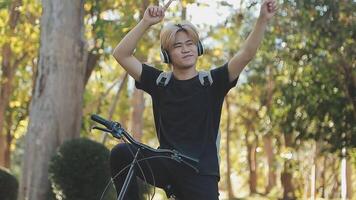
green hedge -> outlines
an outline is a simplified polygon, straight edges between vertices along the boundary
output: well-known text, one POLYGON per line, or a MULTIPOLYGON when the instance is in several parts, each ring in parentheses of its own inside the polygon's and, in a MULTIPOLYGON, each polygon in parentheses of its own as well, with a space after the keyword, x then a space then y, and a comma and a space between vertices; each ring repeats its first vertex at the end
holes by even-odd
MULTIPOLYGON (((104 145, 87 139, 74 139, 76 140, 71 140, 64 143, 53 157, 50 163, 49 172, 49 176, 54 194, 55 194, 57 199, 68 200, 99 200, 110 178, 109 157, 110 152, 104 145)), ((111 184, 109 191, 105 195, 105 199, 115 199, 115 193, 111 184)))
POLYGON ((0 199, 3 200, 15 200, 17 199, 18 183, 17 179, 5 169, 1 168, 0 169, 0 199))

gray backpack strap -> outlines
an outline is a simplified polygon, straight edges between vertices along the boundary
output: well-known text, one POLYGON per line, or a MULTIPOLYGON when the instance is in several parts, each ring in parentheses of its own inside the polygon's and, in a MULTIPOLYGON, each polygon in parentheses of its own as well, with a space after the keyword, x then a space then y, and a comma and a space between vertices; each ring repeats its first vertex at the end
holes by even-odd
POLYGON ((157 79, 156 78, 156 82, 157 86, 166 87, 164 86, 168 85, 169 82, 172 76, 172 72, 171 71, 169 72, 161 72, 157 79))
POLYGON ((219 165, 220 163, 221 158, 220 153, 220 148, 221 134, 219 129, 218 131, 217 137, 216 140, 216 144, 217 154, 219 165))
POLYGON ((200 71, 198 73, 199 75, 199 79, 200 83, 204 86, 208 86, 212 85, 213 81, 211 74, 211 72, 209 71, 200 71))

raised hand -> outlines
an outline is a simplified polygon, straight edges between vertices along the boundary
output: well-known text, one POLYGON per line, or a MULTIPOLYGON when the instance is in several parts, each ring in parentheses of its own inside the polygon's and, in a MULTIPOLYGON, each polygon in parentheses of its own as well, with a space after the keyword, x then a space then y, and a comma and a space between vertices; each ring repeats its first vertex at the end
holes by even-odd
POLYGON ((261 18, 268 21, 269 20, 274 16, 278 8, 277 4, 275 0, 264 0, 261 7, 260 14, 260 18, 261 18))
POLYGON ((163 7, 161 6, 154 6, 152 5, 148 7, 147 8, 144 14, 143 19, 146 22, 150 25, 153 25, 158 23, 162 21, 165 15, 165 11, 167 10, 170 5, 174 0, 169 0, 169 2, 165 5, 163 7))

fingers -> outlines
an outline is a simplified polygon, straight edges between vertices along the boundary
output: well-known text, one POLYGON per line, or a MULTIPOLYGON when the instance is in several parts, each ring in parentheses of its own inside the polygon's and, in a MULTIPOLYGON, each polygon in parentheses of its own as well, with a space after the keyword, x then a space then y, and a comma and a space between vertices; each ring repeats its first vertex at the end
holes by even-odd
POLYGON ((162 7, 163 6, 152 6, 148 7, 148 12, 151 17, 159 17, 164 16, 164 14, 165 12, 174 0, 169 0, 169 2, 162 7))
POLYGON ((149 15, 152 17, 159 17, 164 16, 164 8, 160 6, 152 6, 148 8, 149 15))
POLYGON ((153 7, 149 7, 148 10, 150 16, 153 16, 153 10, 154 8, 153 7))
POLYGON ((275 0, 267 0, 265 3, 267 4, 267 8, 268 12, 275 12, 277 9, 277 4, 275 0))
POLYGON ((169 2, 165 5, 163 6, 164 10, 167 10, 170 5, 174 0, 169 0, 169 2))

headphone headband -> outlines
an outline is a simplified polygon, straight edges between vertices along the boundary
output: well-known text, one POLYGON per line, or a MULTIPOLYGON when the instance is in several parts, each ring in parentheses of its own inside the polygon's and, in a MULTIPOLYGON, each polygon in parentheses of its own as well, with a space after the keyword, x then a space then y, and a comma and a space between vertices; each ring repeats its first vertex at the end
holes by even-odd
POLYGON ((178 28, 179 26, 179 30, 184 29, 182 25, 178 23, 179 24, 175 24, 178 28))

